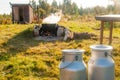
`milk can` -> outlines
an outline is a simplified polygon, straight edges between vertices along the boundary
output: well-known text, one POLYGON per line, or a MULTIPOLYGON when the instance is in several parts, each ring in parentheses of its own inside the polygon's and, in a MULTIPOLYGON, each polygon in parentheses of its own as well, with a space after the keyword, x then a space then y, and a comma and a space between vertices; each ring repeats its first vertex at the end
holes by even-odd
POLYGON ((84 53, 84 50, 70 49, 66 49, 68 50, 62 50, 62 54, 63 52, 62 57, 63 57, 61 62, 59 66, 60 70, 60 80, 86 80, 87 78, 86 70, 86 66, 82 58, 82 54, 84 53))
POLYGON ((93 45, 91 46, 90 46, 92 54, 91 53, 91 57, 88 63, 88 80, 115 80, 114 77, 115 72, 114 71, 115 65, 111 55, 112 49, 113 49, 112 46, 102 45, 93 45))

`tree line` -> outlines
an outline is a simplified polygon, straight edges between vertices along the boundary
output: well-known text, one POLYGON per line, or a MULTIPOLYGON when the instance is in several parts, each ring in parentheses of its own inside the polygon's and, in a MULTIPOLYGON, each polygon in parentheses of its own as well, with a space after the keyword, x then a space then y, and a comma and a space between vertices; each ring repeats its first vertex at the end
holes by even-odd
MULTIPOLYGON (((79 8, 75 2, 71 2, 71 0, 63 0, 63 3, 59 3, 58 5, 56 0, 53 0, 53 1, 50 5, 47 0, 40 0, 37 2, 33 0, 29 3, 32 5, 32 6, 35 14, 39 16, 37 17, 41 17, 41 18, 51 13, 54 13, 60 10, 62 10, 63 14, 72 15, 82 15, 80 16, 85 15, 95 15, 104 14, 115 13, 115 7, 114 5, 108 5, 106 8, 101 6, 97 6, 90 8, 83 8, 82 6, 80 7, 79 8), (37 3, 39 4, 36 4, 37 3)), ((116 14, 120 13, 120 12, 117 12, 116 14)))

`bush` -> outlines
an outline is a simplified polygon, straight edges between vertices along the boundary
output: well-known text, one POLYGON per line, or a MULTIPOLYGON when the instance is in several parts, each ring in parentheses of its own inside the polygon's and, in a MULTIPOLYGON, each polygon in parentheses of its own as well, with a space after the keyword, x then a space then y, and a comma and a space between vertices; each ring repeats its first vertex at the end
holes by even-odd
POLYGON ((12 22, 11 15, 9 15, 3 14, 5 15, 0 15, 0 24, 12 24, 12 22))

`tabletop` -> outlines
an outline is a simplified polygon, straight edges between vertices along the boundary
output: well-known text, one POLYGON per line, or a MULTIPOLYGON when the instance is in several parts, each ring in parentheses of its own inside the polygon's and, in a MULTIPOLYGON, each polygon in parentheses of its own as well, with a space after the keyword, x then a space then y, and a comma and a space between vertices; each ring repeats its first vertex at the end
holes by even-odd
POLYGON ((120 15, 116 15, 118 14, 114 15, 103 15, 94 17, 97 19, 95 20, 106 21, 111 21, 116 22, 120 22, 120 15))

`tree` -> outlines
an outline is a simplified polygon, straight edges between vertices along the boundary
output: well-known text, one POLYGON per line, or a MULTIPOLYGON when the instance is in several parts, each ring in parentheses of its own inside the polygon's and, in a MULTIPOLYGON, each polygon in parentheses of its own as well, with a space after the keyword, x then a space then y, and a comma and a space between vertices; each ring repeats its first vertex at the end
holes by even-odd
POLYGON ((44 17, 46 13, 46 11, 40 8, 39 8, 38 12, 39 10, 39 14, 40 18, 44 18, 44 17))
POLYGON ((83 9, 84 8, 80 7, 79 12, 80 15, 83 15, 83 9))
POLYGON ((94 10, 95 15, 98 14, 103 14, 107 13, 106 9, 104 7, 96 6, 95 5, 94 10))
POLYGON ((46 15, 48 15, 50 12, 50 6, 47 2, 47 0, 39 0, 39 8, 41 8, 46 11, 46 15))
POLYGON ((71 0, 64 0, 63 3, 63 9, 62 10, 64 14, 70 14, 71 12, 72 7, 71 6, 71 0))
POLYGON ((79 9, 75 2, 73 2, 71 8, 72 6, 72 8, 71 12, 72 10, 71 14, 73 14, 78 15, 79 13, 79 9))
POLYGON ((112 5, 108 5, 107 8, 107 12, 109 13, 113 13, 114 11, 114 6, 112 5))
POLYGON ((57 12, 58 8, 58 6, 56 0, 53 0, 51 7, 51 12, 53 13, 57 12))
POLYGON ((120 14, 120 0, 112 0, 114 3, 114 13, 116 14, 120 14))
POLYGON ((31 4, 34 12, 35 12, 37 8, 36 2, 33 0, 31 2, 31 4))
POLYGON ((38 3, 39 3, 39 7, 43 6, 42 5, 42 1, 44 0, 39 0, 38 3))
POLYGON ((51 6, 55 8, 59 8, 58 7, 56 0, 53 0, 52 5, 51 6))

